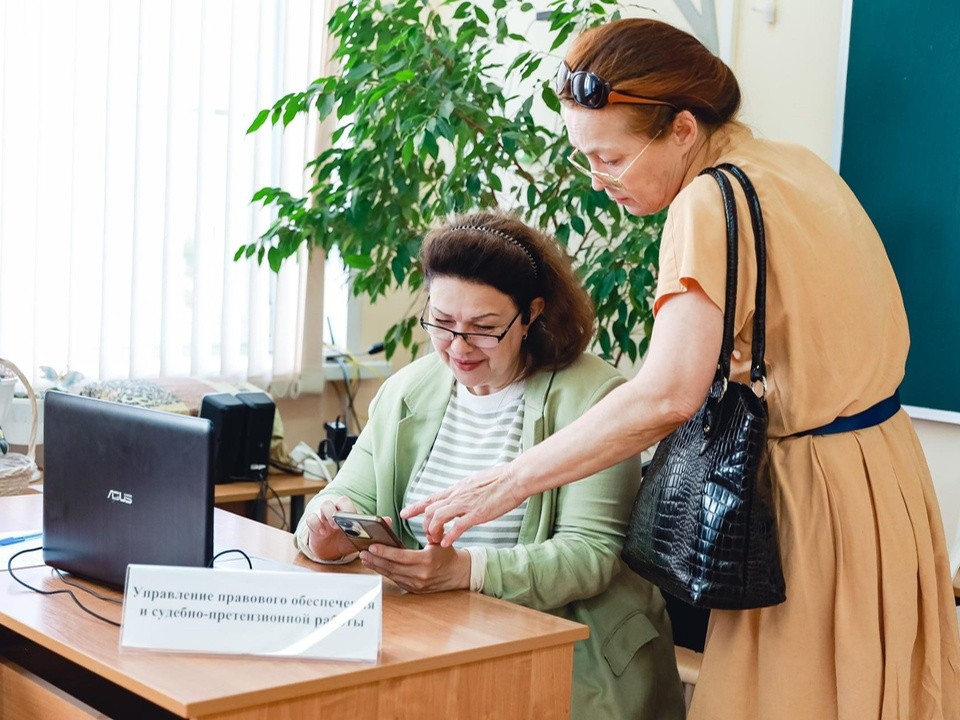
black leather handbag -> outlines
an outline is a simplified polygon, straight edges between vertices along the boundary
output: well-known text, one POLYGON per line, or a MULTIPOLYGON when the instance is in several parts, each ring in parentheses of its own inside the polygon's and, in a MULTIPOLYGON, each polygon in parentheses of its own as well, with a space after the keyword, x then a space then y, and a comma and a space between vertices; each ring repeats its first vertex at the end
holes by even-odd
POLYGON ((642 481, 629 522, 622 558, 631 569, 672 595, 698 608, 743 609, 774 605, 785 601, 785 584, 781 566, 766 455, 767 408, 765 398, 765 310, 766 264, 764 227, 758 197, 747 175, 735 165, 725 164, 703 170, 719 183, 726 217, 727 258, 723 338, 717 372, 706 399, 697 413, 660 443, 642 481), (758 271, 753 328, 750 385, 729 381, 736 308, 739 228, 735 198, 726 170, 740 182, 747 199, 755 240, 758 271))

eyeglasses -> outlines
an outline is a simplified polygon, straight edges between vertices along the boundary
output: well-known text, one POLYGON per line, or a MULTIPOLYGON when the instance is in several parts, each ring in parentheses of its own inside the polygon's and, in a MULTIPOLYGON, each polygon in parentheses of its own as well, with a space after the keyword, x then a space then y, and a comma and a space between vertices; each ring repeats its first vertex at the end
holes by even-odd
POLYGON ((588 71, 571 71, 566 62, 562 62, 558 69, 555 86, 555 92, 562 97, 569 83, 570 96, 577 104, 590 109, 599 109, 609 104, 623 103, 630 104, 655 105, 675 107, 672 103, 645 97, 631 95, 613 90, 609 82, 592 72, 588 71))
POLYGON ((428 306, 425 306, 419 320, 421 327, 432 337, 443 342, 452 342, 456 337, 460 337, 471 346, 481 349, 490 349, 496 347, 508 333, 513 325, 520 316, 520 310, 506 326, 502 333, 498 334, 478 333, 462 333, 425 321, 424 316, 427 312, 428 306))
POLYGON ((621 180, 631 168, 657 138, 663 132, 661 128, 654 136, 640 151, 616 177, 604 172, 591 169, 588 164, 583 163, 577 159, 577 154, 584 155, 578 150, 574 150, 568 157, 568 161, 578 170, 592 179, 598 180, 604 188, 621 191, 626 189, 621 180))

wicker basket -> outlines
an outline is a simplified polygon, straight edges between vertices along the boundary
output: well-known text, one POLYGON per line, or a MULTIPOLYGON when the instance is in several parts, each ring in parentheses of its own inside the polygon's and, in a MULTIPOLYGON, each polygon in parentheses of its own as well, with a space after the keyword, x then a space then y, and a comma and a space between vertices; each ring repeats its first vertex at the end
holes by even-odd
POLYGON ((26 389, 31 405, 32 419, 27 454, 9 453, 5 455, 0 455, 0 496, 21 494, 29 483, 38 475, 35 461, 36 439, 38 424, 38 410, 35 392, 26 378, 16 365, 6 359, 0 358, 0 365, 7 368, 15 373, 26 389))

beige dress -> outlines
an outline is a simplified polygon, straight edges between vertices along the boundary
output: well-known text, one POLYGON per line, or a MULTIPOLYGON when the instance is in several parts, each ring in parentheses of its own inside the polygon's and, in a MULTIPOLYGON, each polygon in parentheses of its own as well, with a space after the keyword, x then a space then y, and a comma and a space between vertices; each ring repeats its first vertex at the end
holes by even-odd
MULTIPOLYGON (((788 600, 779 606, 749 611, 713 611, 705 654, 690 716, 691 720, 957 720, 960 716, 960 646, 942 522, 928 469, 909 417, 902 411, 879 426, 840 435, 787 437, 863 410, 894 393, 902 379, 909 342, 906 318, 898 285, 877 232, 849 188, 825 163, 800 146, 758 140, 740 124, 731 124, 713 134, 698 156, 669 212, 662 239, 657 306, 695 280, 718 306, 723 308, 726 245, 721 198, 714 178, 697 176, 700 169, 725 161, 742 166, 758 190, 767 230, 767 363, 770 456, 788 600)), ((731 177, 738 199, 741 228, 736 349, 742 354, 733 371, 742 382, 748 378, 756 270, 749 216, 738 184, 731 177)))

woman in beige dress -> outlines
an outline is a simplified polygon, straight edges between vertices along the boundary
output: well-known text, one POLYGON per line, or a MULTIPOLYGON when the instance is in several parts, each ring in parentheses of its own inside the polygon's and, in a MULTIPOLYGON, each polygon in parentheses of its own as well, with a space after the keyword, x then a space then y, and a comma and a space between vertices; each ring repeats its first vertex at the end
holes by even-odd
MULTIPOLYGON (((405 517, 426 510, 426 525, 433 537, 448 545, 466 529, 517 506, 525 497, 580 479, 653 445, 689 418, 702 404, 715 370, 721 342, 726 253, 724 217, 717 183, 699 171, 723 162, 739 164, 757 188, 766 224, 767 256, 766 352, 769 414, 768 446, 787 598, 783 604, 757 610, 712 612, 701 673, 690 714, 696 720, 955 720, 960 717, 960 645, 943 531, 928 468, 910 420, 896 398, 910 341, 899 288, 877 232, 849 188, 828 166, 803 147, 757 139, 736 118, 741 95, 732 71, 691 36, 661 22, 635 19, 616 21, 584 33, 571 47, 557 77, 563 117, 575 154, 570 159, 593 177, 593 185, 638 217, 670 207, 661 241, 655 323, 649 353, 639 373, 563 430, 507 464, 475 476, 404 511, 405 517), (844 417, 857 429, 842 431, 844 417)), ((756 260, 749 234, 740 243, 734 378, 748 383, 756 260)), ((737 192, 740 218, 749 217, 741 192, 737 192)))

